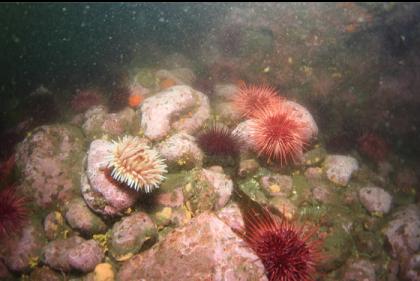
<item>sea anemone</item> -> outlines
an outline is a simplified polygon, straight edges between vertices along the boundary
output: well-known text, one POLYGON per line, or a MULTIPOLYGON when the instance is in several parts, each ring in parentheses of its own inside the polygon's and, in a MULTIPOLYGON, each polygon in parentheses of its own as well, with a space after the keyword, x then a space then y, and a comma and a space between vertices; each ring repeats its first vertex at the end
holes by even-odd
POLYGON ((136 190, 142 190, 148 193, 149 192, 158 187, 161 182, 166 178, 162 175, 167 172, 166 170, 167 167, 156 151, 150 148, 139 137, 125 136, 123 138, 113 142, 113 144, 109 155, 106 160, 107 162, 107 166, 110 170, 110 176, 119 182, 127 185, 127 186, 136 190))
POLYGON ((235 108, 244 117, 250 118, 255 117, 256 113, 260 110, 269 107, 273 107, 280 106, 281 102, 283 98, 279 96, 274 88, 266 86, 247 85, 243 82, 233 99, 233 103, 235 108))
POLYGON ((212 124, 211 126, 202 132, 198 135, 197 140, 198 144, 203 151, 208 155, 221 156, 237 156, 240 148, 240 142, 238 137, 234 135, 230 129, 225 126, 216 124, 212 124))
POLYGON ((273 160, 278 162, 282 165, 290 161, 297 162, 297 161, 301 155, 305 141, 305 136, 306 126, 297 115, 296 111, 291 107, 280 103, 277 107, 268 107, 261 109, 257 112, 252 120, 251 127, 251 135, 257 151, 259 155, 263 155, 267 157, 269 161, 273 160))
POLYGON ((131 93, 128 99, 128 103, 130 107, 135 108, 137 108, 142 102, 144 98, 143 97, 140 93, 131 93))
POLYGON ((27 217, 27 210, 25 206, 26 200, 18 195, 13 187, 8 187, 0 191, 0 237, 4 235, 9 235, 19 230, 23 225, 27 217))
POLYGON ((312 276, 315 272, 315 265, 321 256, 320 252, 321 240, 315 238, 317 227, 298 226, 278 217, 274 215, 267 208, 261 208, 261 211, 257 212, 252 209, 244 214, 244 229, 236 231, 261 260, 265 268, 267 277, 271 281, 307 281, 314 280, 312 276))

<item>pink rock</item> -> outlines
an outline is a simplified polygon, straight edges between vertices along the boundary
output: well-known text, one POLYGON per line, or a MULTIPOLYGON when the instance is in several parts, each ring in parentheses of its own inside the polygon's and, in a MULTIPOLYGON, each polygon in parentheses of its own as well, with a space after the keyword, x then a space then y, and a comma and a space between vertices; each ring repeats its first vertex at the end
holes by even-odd
POLYGON ((157 193, 156 198, 155 200, 156 204, 167 207, 180 207, 183 205, 184 201, 184 197, 182 192, 182 188, 176 188, 175 190, 168 192, 161 193, 163 192, 161 192, 157 193))
POLYGON ((69 252, 85 241, 82 237, 74 236, 64 240, 60 239, 59 240, 55 240, 49 243, 43 249, 43 261, 49 266, 54 269, 59 270, 66 272, 71 271, 72 267, 69 260, 69 252))
POLYGON ((82 175, 82 194, 86 202, 91 209, 100 214, 112 216, 120 214, 126 209, 132 206, 136 201, 140 195, 140 193, 134 190, 124 186, 115 184, 108 179, 105 174, 104 169, 106 165, 104 158, 109 152, 111 143, 103 140, 96 140, 91 143, 88 153, 86 175, 82 175))
POLYGON ((217 172, 207 169, 203 169, 202 174, 207 181, 213 188, 217 196, 217 200, 214 207, 216 210, 220 209, 226 205, 230 198, 232 194, 233 190, 233 183, 231 179, 222 172, 217 172))
POLYGON ((195 218, 188 224, 168 234, 165 239, 148 251, 135 256, 123 264, 117 276, 117 280, 138 280, 142 279, 150 281, 157 280, 175 281, 184 280, 212 280, 216 281, 257 280, 267 280, 264 272, 264 267, 252 250, 244 246, 244 242, 226 224, 211 213, 205 212, 195 218))
POLYGON ((50 207, 54 205, 66 202, 78 193, 79 183, 78 179, 80 175, 82 168, 83 155, 85 150, 84 137, 81 131, 76 127, 68 125, 48 125, 36 128, 23 142, 18 145, 16 156, 16 163, 18 167, 22 172, 22 177, 23 181, 19 188, 24 189, 24 193, 33 198, 35 203, 41 207, 50 207))
POLYGON ((318 128, 316 123, 309 111, 303 106, 295 102, 291 101, 286 101, 285 103, 294 111, 296 112, 300 122, 305 125, 306 130, 305 131, 304 137, 305 141, 309 143, 309 142, 317 137, 318 133, 318 128))
POLYGON ((0 241, 0 256, 4 261, 6 265, 11 271, 20 272, 24 272, 30 270, 30 260, 36 258, 40 258, 41 251, 42 247, 46 244, 46 240, 43 235, 42 226, 34 223, 30 223, 24 227, 19 235, 11 236, 7 236, 3 237, 0 241))
POLYGON ((95 266, 101 262, 104 258, 104 254, 102 249, 97 241, 93 240, 82 242, 82 243, 74 247, 68 251, 68 261, 70 266, 74 269, 84 272, 89 272, 94 270, 95 266))
POLYGON ((145 99, 141 108, 142 119, 141 120, 141 126, 145 131, 145 136, 153 140, 161 140, 168 134, 171 129, 181 130, 191 134, 201 127, 205 120, 209 119, 210 111, 209 102, 207 96, 195 90, 188 86, 183 85, 179 86, 174 86, 155 95, 145 99))
POLYGON ((203 159, 203 153, 200 149, 195 141, 194 137, 185 133, 179 133, 172 136, 160 144, 158 145, 157 149, 162 156, 166 160, 169 165, 174 165, 183 167, 185 166, 190 167, 201 166, 203 159))

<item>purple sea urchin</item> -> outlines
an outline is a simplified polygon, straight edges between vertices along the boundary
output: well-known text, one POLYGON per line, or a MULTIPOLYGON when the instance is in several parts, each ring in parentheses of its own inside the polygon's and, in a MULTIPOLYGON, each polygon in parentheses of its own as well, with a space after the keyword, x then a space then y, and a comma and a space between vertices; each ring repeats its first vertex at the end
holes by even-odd
POLYGON ((199 134, 197 138, 197 141, 200 147, 205 153, 209 155, 222 156, 235 156, 238 154, 240 147, 240 142, 238 138, 234 135, 230 129, 226 127, 221 125, 213 124, 207 129, 199 134))
POLYGON ((13 233, 20 229, 27 217, 27 210, 25 206, 26 201, 24 198, 17 195, 13 187, 8 187, 1 191, 0 192, 0 237, 4 235, 13 233))

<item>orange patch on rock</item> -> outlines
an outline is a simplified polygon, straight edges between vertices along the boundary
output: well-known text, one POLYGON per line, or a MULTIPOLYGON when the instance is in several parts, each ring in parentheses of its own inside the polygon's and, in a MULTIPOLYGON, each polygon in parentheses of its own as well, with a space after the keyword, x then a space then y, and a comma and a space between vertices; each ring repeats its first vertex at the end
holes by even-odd
POLYGON ((177 84, 176 81, 170 78, 166 78, 166 79, 161 80, 159 85, 160 89, 162 89, 163 90, 173 86, 177 84))

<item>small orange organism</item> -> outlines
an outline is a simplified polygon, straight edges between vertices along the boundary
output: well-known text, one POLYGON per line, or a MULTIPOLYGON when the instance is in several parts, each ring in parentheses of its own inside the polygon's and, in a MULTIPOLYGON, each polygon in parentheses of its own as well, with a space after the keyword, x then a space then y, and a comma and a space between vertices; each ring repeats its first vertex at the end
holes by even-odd
POLYGON ((137 93, 132 93, 129 97, 128 102, 129 106, 133 108, 137 108, 141 103, 143 100, 143 96, 141 94, 137 93))

